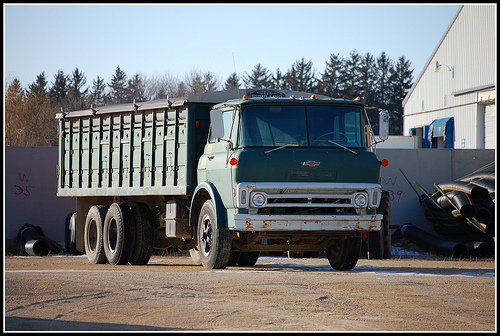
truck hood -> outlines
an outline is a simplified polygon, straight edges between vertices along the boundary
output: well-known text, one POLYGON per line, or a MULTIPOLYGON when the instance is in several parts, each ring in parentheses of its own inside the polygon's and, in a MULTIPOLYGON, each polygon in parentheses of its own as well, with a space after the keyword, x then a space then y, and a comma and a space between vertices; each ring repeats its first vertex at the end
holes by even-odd
POLYGON ((374 153, 363 150, 356 150, 358 156, 342 148, 307 148, 287 147, 265 154, 263 153, 269 148, 255 148, 236 150, 234 157, 238 159, 238 164, 233 167, 233 178, 236 183, 243 182, 341 182, 374 183, 380 183, 380 163, 374 153))

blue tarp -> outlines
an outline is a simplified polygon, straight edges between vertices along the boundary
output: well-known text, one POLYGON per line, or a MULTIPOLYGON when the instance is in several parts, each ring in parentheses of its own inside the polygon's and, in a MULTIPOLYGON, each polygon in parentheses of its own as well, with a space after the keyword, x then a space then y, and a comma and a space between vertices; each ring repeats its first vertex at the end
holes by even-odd
POLYGON ((437 143, 433 138, 443 137, 443 140, 445 144, 445 148, 453 148, 454 134, 454 120, 452 116, 448 118, 436 119, 429 126, 427 136, 427 140, 432 144, 432 148, 437 148, 437 143))

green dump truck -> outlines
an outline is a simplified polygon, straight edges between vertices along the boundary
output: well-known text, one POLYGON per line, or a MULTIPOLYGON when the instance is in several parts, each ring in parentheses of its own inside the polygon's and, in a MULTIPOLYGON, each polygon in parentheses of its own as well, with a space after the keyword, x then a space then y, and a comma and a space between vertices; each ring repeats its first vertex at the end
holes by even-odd
MULTIPOLYGON (((382 163, 372 151, 374 141, 364 105, 357 100, 342 100, 291 91, 238 89, 208 93, 191 97, 106 106, 58 114, 59 129, 58 196, 76 198, 76 213, 70 218, 69 231, 75 249, 86 254, 91 263, 130 264, 147 264, 154 250, 175 246, 183 251, 189 251, 194 262, 208 268, 224 268, 229 265, 255 265, 261 251, 325 251, 332 267, 339 270, 352 269, 358 261, 363 232, 375 237, 373 245, 379 249, 389 231, 387 216, 388 201, 380 187, 380 171, 382 163)), ((387 114, 381 113, 382 134, 387 132, 387 114)))

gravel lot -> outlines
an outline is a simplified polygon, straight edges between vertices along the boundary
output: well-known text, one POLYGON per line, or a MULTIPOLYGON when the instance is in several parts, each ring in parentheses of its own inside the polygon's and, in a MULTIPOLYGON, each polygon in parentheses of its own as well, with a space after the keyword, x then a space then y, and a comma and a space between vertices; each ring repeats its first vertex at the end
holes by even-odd
POLYGON ((192 264, 188 257, 163 257, 153 256, 147 266, 90 265, 85 256, 58 256, 38 257, 6 256, 4 268, 5 290, 5 331, 49 330, 54 331, 319 331, 496 331, 495 262, 468 260, 419 260, 399 258, 388 260, 372 260, 360 259, 353 271, 336 271, 331 269, 326 258, 306 259, 293 259, 262 256, 254 267, 229 267, 223 270, 209 270, 192 264))

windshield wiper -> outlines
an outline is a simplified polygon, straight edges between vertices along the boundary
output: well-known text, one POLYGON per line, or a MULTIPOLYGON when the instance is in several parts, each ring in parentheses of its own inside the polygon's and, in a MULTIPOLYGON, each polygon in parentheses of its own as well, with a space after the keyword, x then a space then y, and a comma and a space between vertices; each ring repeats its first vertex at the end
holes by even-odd
POLYGON ((286 144, 282 146, 271 149, 263 152, 264 154, 268 154, 274 151, 282 149, 292 145, 294 145, 294 143, 288 143, 290 144, 286 144))
POLYGON ((327 139, 328 142, 333 144, 346 150, 350 152, 355 155, 358 155, 358 153, 353 150, 346 147, 338 143, 331 140, 327 139))

